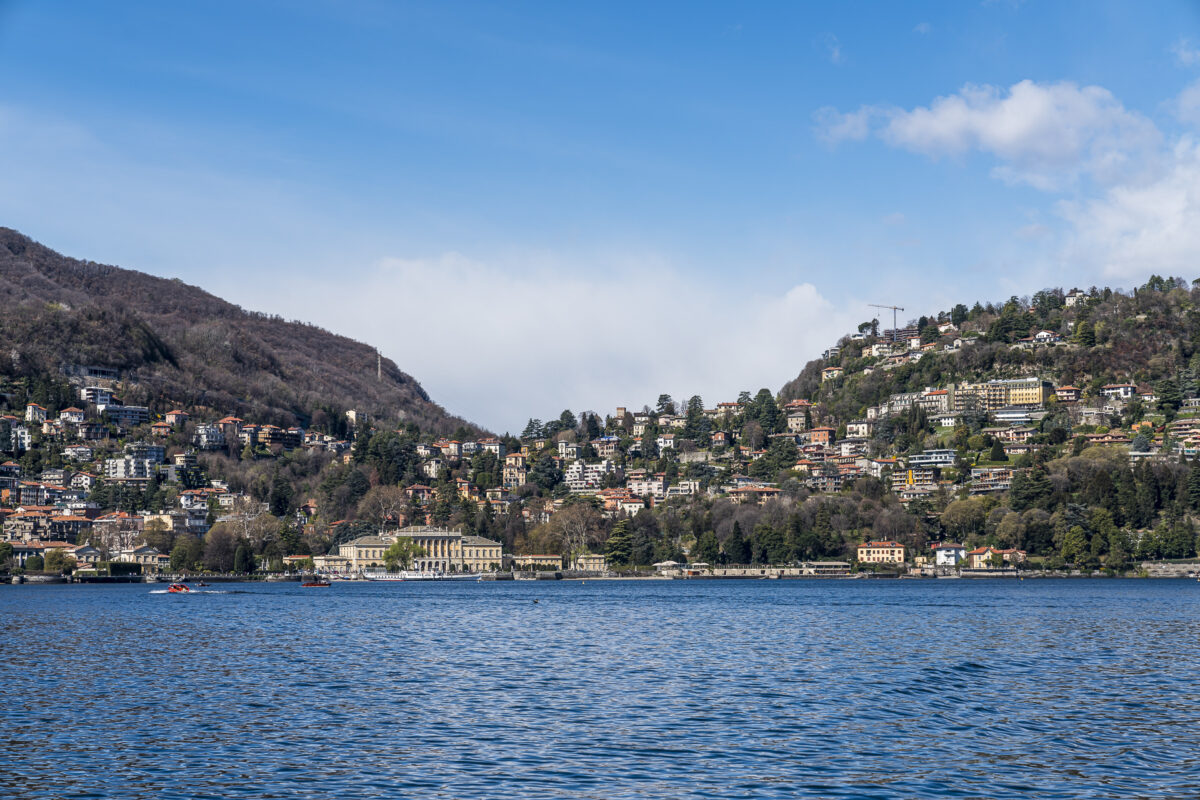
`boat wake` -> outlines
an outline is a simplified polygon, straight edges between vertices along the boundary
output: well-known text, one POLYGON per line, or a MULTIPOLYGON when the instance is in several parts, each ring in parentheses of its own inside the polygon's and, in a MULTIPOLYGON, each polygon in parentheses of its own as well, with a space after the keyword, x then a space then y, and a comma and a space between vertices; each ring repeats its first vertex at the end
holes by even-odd
POLYGON ((149 590, 149 594, 159 595, 166 594, 178 594, 182 595, 205 594, 231 594, 236 592, 225 590, 201 589, 192 589, 186 592, 172 592, 168 589, 149 590))

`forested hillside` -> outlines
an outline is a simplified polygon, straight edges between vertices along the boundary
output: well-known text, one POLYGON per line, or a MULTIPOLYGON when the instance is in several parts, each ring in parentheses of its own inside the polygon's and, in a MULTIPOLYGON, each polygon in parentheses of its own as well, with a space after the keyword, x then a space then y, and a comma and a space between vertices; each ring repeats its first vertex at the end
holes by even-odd
POLYGON ((307 424, 317 410, 339 414, 352 408, 382 420, 414 423, 422 429, 446 434, 465 424, 433 403, 419 383, 386 358, 382 362, 382 380, 377 378, 374 348, 310 325, 248 311, 182 282, 63 256, 10 229, 0 227, 0 335, 8 345, 0 360, 0 379, 39 382, 43 393, 54 390, 45 384, 67 364, 119 368, 125 403, 146 405, 159 414, 173 406, 211 409, 277 425, 307 424))
POLYGON ((864 322, 857 333, 843 339, 837 356, 810 361, 796 378, 782 386, 782 400, 805 398, 819 403, 837 418, 850 419, 891 395, 948 383, 1036 375, 1060 384, 1071 384, 1093 392, 1105 384, 1119 382, 1167 384, 1168 390, 1194 391, 1200 371, 1200 289, 1177 278, 1153 278, 1142 288, 1127 293, 1105 288, 1083 293, 1085 299, 1069 307, 1061 290, 1045 290, 1024 298, 1013 297, 1004 302, 958 306, 914 319, 909 330, 915 331, 923 344, 940 344, 923 358, 883 370, 885 359, 869 356, 871 343, 887 339, 874 320, 864 322), (1037 330, 1047 330, 1062 336, 1063 347, 1023 348, 1014 345, 1037 330), (847 374, 844 380, 822 384, 821 369, 833 365, 843 366, 847 374), (944 351, 958 338, 967 345, 944 351), (939 333, 938 325, 953 324, 948 333, 939 333))

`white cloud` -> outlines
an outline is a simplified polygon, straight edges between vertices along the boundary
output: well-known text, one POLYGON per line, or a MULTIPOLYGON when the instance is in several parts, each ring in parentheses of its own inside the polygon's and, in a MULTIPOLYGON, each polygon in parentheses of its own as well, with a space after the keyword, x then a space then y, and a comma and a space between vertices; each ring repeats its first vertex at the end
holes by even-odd
POLYGON ((1049 226, 1035 222, 1022 226, 1016 230, 1014 235, 1019 239, 1024 240, 1030 240, 1043 239, 1049 237, 1053 234, 1053 230, 1049 226))
POLYGON ((1181 38, 1172 45, 1171 51, 1175 56, 1177 63, 1182 66, 1192 66, 1200 63, 1200 49, 1194 47, 1189 39, 1181 38))
POLYGON ((731 293, 723 286, 691 280, 662 260, 652 256, 568 264, 555 255, 480 261, 455 253, 422 259, 387 258, 351 278, 345 272, 315 286, 310 280, 293 288, 294 296, 281 298, 292 316, 319 319, 328 327, 380 346, 380 350, 421 381, 432 397, 454 412, 497 430, 518 430, 528 418, 555 416, 564 408, 610 413, 618 404, 637 408, 667 391, 678 399, 699 393, 709 405, 736 397, 738 390, 777 389, 810 359, 860 321, 861 316, 839 311, 808 282, 778 294, 731 293))
POLYGON ((1200 277, 1200 143, 1186 136, 1171 149, 1171 163, 1152 180, 1111 186, 1098 196, 1085 200, 1060 203, 1060 213, 1073 227, 1066 254, 1070 260, 1089 263, 1102 268, 1106 275, 1115 278, 1135 279, 1152 272, 1200 277))
POLYGON ((1005 90, 992 86, 967 85, 955 94, 936 98, 929 106, 908 110, 870 104, 845 113, 827 106, 814 113, 817 136, 828 143, 864 139, 873 133, 889 144, 934 158, 960 157, 974 150, 989 154, 1001 161, 993 170, 993 176, 1010 183, 1025 183, 1046 191, 1061 188, 1085 175, 1109 182, 1145 167, 1146 156, 1161 146, 1161 136, 1151 121, 1126 109, 1108 90, 1095 86, 1080 87, 1072 82, 1040 84, 1026 79, 1005 90))
POLYGON ((817 110, 814 115, 814 131, 819 138, 830 144, 836 144, 842 141, 862 141, 870 135, 872 118, 876 112, 872 107, 864 106, 857 111, 842 113, 829 106, 817 110))
MULTIPOLYGON (((1057 225, 1036 221, 1014 231, 1015 240, 1043 242, 1058 268, 1079 272, 1101 272, 1109 278, 1136 281, 1151 273, 1189 275, 1200 271, 1200 142, 1188 134, 1169 141, 1150 120, 1126 108, 1106 88, 1064 82, 1041 84, 1025 80, 1005 90, 990 86, 967 86, 953 95, 936 98, 928 105, 909 110, 868 105, 844 114, 828 107, 817 112, 818 134, 830 142, 877 136, 889 145, 936 158, 979 152, 996 158, 990 176, 1010 184, 1025 184, 1064 198, 1056 203, 1057 225)), ((1170 105, 1179 119, 1200 126, 1200 80, 1186 88, 1170 105)), ((1200 58, 1184 44, 1175 48, 1181 60, 1200 58)))
POLYGON ((1003 162, 995 176, 1011 182, 1022 182, 1047 190, 1069 183, 1083 172, 1108 180, 1140 165, 1136 156, 1160 144, 1157 128, 1142 116, 1127 110, 1107 90, 1096 86, 1080 87, 1070 82, 1040 84, 1024 79, 1006 92, 991 86, 966 86, 954 95, 936 98, 928 107, 888 111, 880 135, 888 143, 933 157, 958 156, 975 149, 995 156, 1003 162))
POLYGON ((821 38, 821 43, 831 64, 838 65, 844 63, 844 56, 842 52, 840 40, 833 33, 824 33, 821 38))
POLYGON ((913 28, 913 32, 922 35, 928 35, 932 30, 932 25, 928 22, 920 22, 913 28))
POLYGON ((1200 79, 1184 89, 1176 99, 1173 104, 1175 114, 1181 121, 1193 126, 1200 127, 1200 79))

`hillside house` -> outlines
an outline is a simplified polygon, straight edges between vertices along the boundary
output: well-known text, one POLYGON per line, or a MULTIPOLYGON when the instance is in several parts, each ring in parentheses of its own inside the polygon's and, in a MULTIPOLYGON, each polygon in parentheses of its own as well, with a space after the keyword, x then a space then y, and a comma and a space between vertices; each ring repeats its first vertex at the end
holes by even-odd
POLYGON ((868 420, 855 420, 846 424, 846 434, 848 438, 869 438, 872 434, 874 423, 868 420))
POLYGON ((943 542, 932 546, 935 566, 941 566, 956 567, 965 559, 967 551, 962 544, 943 542))
POLYGON ((1023 563, 1026 559, 1026 551, 1014 549, 999 549, 992 547, 981 547, 971 551, 967 555, 968 566, 972 569, 988 569, 999 568, 995 562, 999 561, 1004 567, 1010 567, 1023 563))
POLYGON ((1137 386, 1127 383, 1121 384, 1109 384, 1101 387, 1100 392, 1103 397, 1125 399, 1132 399, 1136 392, 1137 386))
POLYGON ((905 559, 905 546, 895 541, 871 541, 858 545, 856 553, 857 560, 862 563, 895 564, 902 564, 905 559))
POLYGON ((1055 388, 1055 395, 1058 401, 1062 403, 1076 403, 1080 401, 1082 396, 1082 390, 1078 387, 1066 385, 1055 388))

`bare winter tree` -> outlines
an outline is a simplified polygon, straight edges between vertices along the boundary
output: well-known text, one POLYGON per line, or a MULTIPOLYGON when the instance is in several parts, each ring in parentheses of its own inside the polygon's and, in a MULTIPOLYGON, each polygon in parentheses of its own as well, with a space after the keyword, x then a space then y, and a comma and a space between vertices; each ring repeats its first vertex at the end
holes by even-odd
POLYGON ((359 503, 357 509, 358 517, 371 522, 383 528, 392 523, 397 523, 408 504, 408 497, 404 489, 397 486, 376 486, 369 490, 359 503))

